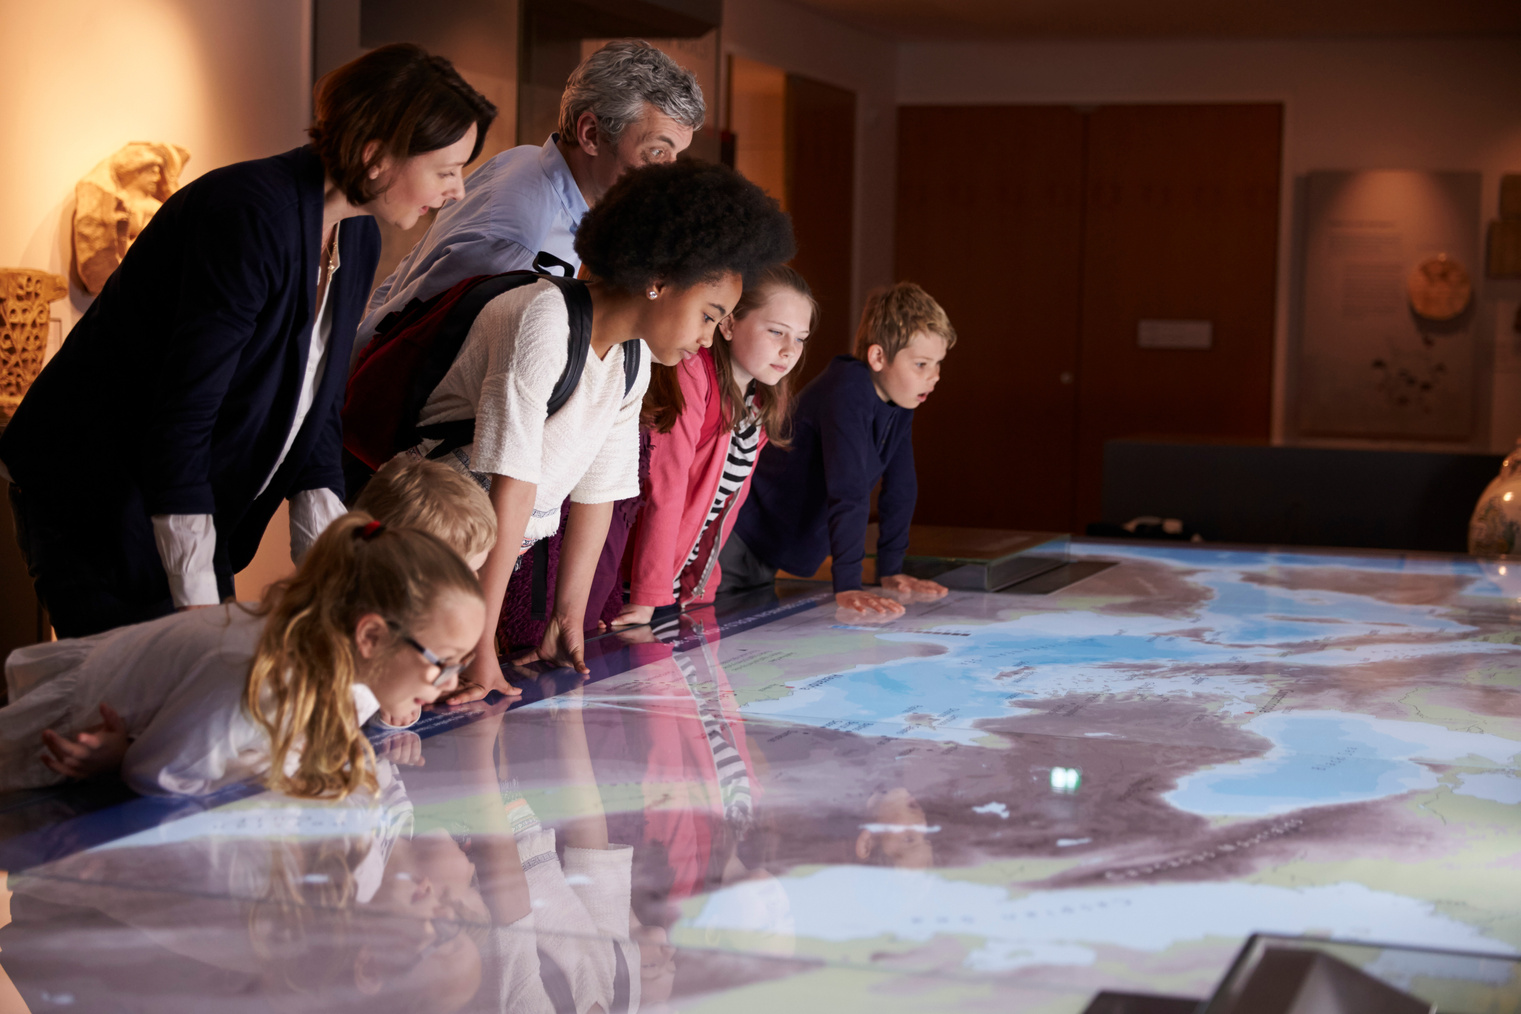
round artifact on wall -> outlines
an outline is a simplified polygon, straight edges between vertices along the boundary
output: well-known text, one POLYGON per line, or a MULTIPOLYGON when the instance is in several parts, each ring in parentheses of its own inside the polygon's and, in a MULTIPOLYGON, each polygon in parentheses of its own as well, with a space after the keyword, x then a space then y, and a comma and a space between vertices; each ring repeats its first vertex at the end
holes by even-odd
POLYGON ((1409 274, 1406 281, 1407 293, 1412 310, 1421 318, 1438 322, 1454 320, 1468 308, 1473 296, 1473 286, 1468 272, 1462 264, 1443 253, 1419 263, 1409 274))
POLYGON ((154 142, 131 142, 97 165, 76 184, 73 235, 76 268, 81 282, 90 293, 97 294, 161 204, 179 188, 180 174, 191 153, 178 145, 154 142))
POLYGON ((0 268, 0 422, 8 422, 25 393, 42 368, 49 337, 51 315, 50 302, 67 296, 68 288, 66 278, 39 269, 21 268, 0 268))

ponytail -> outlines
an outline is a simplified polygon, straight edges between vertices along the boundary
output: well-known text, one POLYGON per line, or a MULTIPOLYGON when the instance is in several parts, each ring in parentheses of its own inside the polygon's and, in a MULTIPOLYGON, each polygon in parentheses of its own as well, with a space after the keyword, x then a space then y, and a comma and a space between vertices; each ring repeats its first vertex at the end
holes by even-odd
POLYGON ((373 753, 359 726, 352 690, 356 679, 354 632, 360 617, 375 613, 399 628, 411 627, 449 588, 482 597, 476 577, 461 559, 440 540, 419 530, 382 527, 364 513, 352 512, 334 521, 318 538, 294 576, 271 587, 259 610, 267 616, 246 683, 243 706, 270 737, 270 768, 265 784, 274 791, 305 798, 341 798, 359 789, 374 789, 373 753), (286 773, 295 754, 294 771, 286 773))

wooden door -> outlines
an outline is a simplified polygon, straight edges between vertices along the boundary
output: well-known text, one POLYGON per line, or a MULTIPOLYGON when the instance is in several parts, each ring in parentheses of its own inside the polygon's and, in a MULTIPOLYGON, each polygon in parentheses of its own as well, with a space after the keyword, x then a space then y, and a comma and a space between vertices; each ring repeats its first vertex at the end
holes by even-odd
POLYGON ((833 356, 849 351, 855 323, 851 318, 855 131, 855 93, 795 74, 786 75, 785 145, 787 208, 792 216, 798 250, 792 264, 808 281, 821 308, 820 326, 809 339, 806 359, 793 386, 795 391, 819 373, 833 356))
POLYGON ((930 524, 1065 531, 1072 518, 1075 392, 1081 301, 1084 127, 1083 116, 1069 107, 901 107, 898 120, 897 278, 917 282, 942 304, 959 335, 935 392, 916 413, 914 443, 919 489, 915 521, 930 524))
POLYGON ((1258 441, 1269 439, 1283 107, 1276 104, 1102 107, 1088 115, 1081 352, 1078 373, 1077 496, 1074 531, 1100 518, 1104 440, 1143 435, 1258 441), (1210 321, 1213 337, 1209 349, 1143 348, 1137 338, 1142 321, 1210 321))

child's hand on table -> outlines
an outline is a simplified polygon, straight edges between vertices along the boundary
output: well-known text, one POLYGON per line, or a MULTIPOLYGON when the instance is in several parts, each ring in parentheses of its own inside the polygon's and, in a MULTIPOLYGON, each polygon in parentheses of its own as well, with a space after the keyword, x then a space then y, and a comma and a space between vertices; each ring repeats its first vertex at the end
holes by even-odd
POLYGON ((484 699, 494 689, 508 696, 519 696, 523 691, 508 682, 502 674, 500 661, 492 653, 486 656, 478 655, 460 676, 457 689, 439 699, 439 704, 458 705, 484 699))
POLYGON ((840 609, 869 615, 893 617, 902 615, 905 611, 904 605, 894 599, 858 589, 849 591, 839 592, 835 595, 837 605, 840 609))
POLYGON ((650 623, 655 607, 630 603, 624 606, 621 612, 614 619, 611 624, 612 629, 618 629, 628 627, 646 625, 650 623))
POLYGON ((902 573, 883 577, 879 583, 885 591, 908 596, 910 601, 925 601, 937 599, 946 595, 949 589, 933 580, 915 578, 902 573))
POLYGON ((49 752, 42 755, 42 762, 52 770, 69 778, 82 779, 119 768, 128 747, 129 741, 123 720, 109 705, 102 703, 100 707, 102 722, 76 734, 72 740, 66 739, 52 730, 43 730, 42 739, 49 752))
POLYGON ((584 637, 580 624, 557 614, 551 617, 546 627, 544 637, 539 647, 514 656, 511 661, 517 665, 526 665, 541 661, 557 667, 571 668, 583 676, 590 676, 590 670, 585 661, 584 637))

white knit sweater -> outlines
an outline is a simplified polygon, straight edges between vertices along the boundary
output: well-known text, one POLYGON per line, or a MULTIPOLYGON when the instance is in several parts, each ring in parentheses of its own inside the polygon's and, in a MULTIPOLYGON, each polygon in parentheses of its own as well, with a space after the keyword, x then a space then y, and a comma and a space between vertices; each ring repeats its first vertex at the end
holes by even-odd
POLYGON ((477 318, 451 368, 429 398, 419 418, 420 425, 475 418, 475 444, 445 459, 481 475, 501 475, 538 484, 534 510, 524 540, 538 540, 558 530, 560 506, 567 496, 578 503, 600 503, 638 496, 638 431, 640 406, 649 381, 650 352, 643 347, 637 380, 625 397, 622 346, 615 346, 602 360, 590 353, 577 389, 553 417, 546 416, 549 397, 568 360, 569 317, 562 294, 551 282, 543 281, 509 290, 488 303, 477 318))

